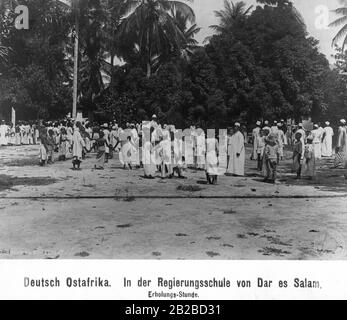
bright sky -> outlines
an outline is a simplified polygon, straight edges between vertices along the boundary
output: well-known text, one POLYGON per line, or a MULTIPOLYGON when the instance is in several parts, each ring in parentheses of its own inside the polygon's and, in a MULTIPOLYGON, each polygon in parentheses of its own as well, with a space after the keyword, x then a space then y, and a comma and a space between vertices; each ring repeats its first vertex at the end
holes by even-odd
MULTIPOLYGON (((320 41, 320 49, 327 57, 331 63, 334 63, 334 59, 330 56, 334 54, 334 50, 331 45, 332 39, 340 28, 334 28, 328 27, 329 23, 335 20, 338 17, 330 11, 339 7, 346 6, 347 8, 347 0, 292 0, 295 6, 299 11, 303 17, 307 26, 308 32, 314 37, 320 41), (326 15, 322 15, 325 9, 326 15)), ((186 0, 186 2, 193 1, 192 7, 193 7, 197 17, 197 23, 202 29, 197 36, 197 39, 201 44, 205 38, 214 32, 208 26, 219 23, 215 16, 213 11, 223 9, 223 0, 186 0)), ((256 0, 243 0, 248 6, 252 5, 256 6, 257 4, 256 0)), ((69 0, 61 0, 60 1, 66 2, 69 0)), ((234 2, 240 1, 242 0, 234 0, 234 2)))
MULTIPOLYGON (((330 57, 335 52, 331 46, 332 39, 339 29, 335 28, 323 27, 336 19, 335 14, 330 11, 342 6, 347 6, 347 0, 293 0, 294 5, 299 11, 305 20, 309 33, 314 37, 320 41, 320 48, 323 53, 326 54, 328 59, 333 63, 334 60, 330 57), (318 10, 324 10, 326 7, 326 19, 318 19, 322 11, 315 11, 318 10)), ((215 10, 219 10, 223 8, 223 0, 194 0, 193 7, 196 13, 197 19, 197 23, 202 29, 196 38, 201 42, 205 39, 205 37, 213 33, 208 26, 218 23, 213 12, 215 10)), ((249 5, 256 5, 256 0, 242 0, 249 5)))

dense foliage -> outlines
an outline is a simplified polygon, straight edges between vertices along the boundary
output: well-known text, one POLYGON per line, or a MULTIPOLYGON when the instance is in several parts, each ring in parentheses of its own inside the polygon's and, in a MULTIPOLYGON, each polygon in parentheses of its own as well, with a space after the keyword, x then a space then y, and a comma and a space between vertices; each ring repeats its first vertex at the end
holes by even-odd
POLYGON ((220 23, 211 27, 215 30, 215 35, 209 38, 204 46, 199 46, 194 37, 200 30, 195 23, 195 15, 188 3, 165 0, 95 0, 75 1, 72 8, 63 3, 53 0, 24 0, 17 1, 30 7, 30 30, 11 29, 11 0, 5 15, 1 14, 0 45, 0 113, 8 117, 10 106, 16 107, 18 118, 24 119, 64 117, 70 110, 72 102, 72 84, 73 48, 76 15, 80 26, 79 107, 98 118, 116 117, 119 122, 140 121, 156 113, 162 122, 172 122, 179 126, 198 124, 204 127, 227 127, 235 120, 251 123, 258 119, 290 118, 299 121, 302 117, 311 116, 318 121, 328 118, 333 121, 345 115, 346 83, 340 72, 346 57, 341 50, 337 54, 338 63, 333 71, 325 56, 318 51, 318 41, 308 35, 302 18, 290 1, 261 1, 257 8, 247 7, 243 2, 235 3, 225 0, 225 9, 215 13, 220 23), (119 59, 125 63, 121 66, 114 62, 119 59))

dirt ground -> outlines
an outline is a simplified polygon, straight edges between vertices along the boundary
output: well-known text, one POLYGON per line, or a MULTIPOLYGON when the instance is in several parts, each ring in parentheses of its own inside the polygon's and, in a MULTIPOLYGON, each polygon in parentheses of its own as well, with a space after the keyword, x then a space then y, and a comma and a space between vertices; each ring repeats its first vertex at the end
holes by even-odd
POLYGON ((286 152, 286 159, 281 163, 277 185, 264 184, 256 169, 256 162, 247 160, 245 177, 241 178, 221 176, 217 186, 205 185, 205 172, 188 169, 185 173, 188 179, 184 180, 147 180, 142 178, 143 169, 129 171, 123 170, 118 160, 111 160, 104 171, 93 170, 96 155, 90 154, 82 165, 82 171, 71 171, 71 161, 60 162, 44 167, 38 167, 38 146, 2 147, 0 153, 0 259, 173 259, 250 259, 254 260, 273 259, 311 259, 340 260, 347 258, 347 182, 345 169, 330 169, 333 159, 319 160, 317 179, 313 181, 296 181, 291 171, 290 152, 286 152))

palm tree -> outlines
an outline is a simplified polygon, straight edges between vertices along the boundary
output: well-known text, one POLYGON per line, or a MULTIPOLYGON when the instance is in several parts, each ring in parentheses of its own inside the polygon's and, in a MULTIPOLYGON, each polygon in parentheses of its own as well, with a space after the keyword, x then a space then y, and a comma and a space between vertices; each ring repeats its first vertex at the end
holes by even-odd
POLYGON ((342 50, 344 53, 344 49, 347 42, 347 7, 341 7, 334 10, 333 11, 335 14, 343 16, 334 21, 328 26, 333 27, 338 27, 342 26, 341 28, 335 36, 332 41, 332 45, 336 45, 343 37, 343 41, 342 50))
POLYGON ((104 39, 103 28, 105 27, 106 15, 104 8, 104 0, 59 0, 68 6, 71 17, 71 28, 74 40, 74 48, 73 95, 73 108, 72 117, 76 118, 78 100, 83 100, 90 110, 94 98, 102 91, 104 85, 102 78, 101 71, 103 60, 102 54, 104 46, 104 39))
POLYGON ((5 38, 13 27, 13 23, 12 22, 14 15, 14 9, 17 4, 18 6, 18 4, 17 0, 1 0, 0 3, 0 66, 5 64, 7 61, 8 55, 10 48, 4 45, 3 42, 5 38))
POLYGON ((180 51, 180 57, 185 60, 189 61, 194 52, 198 47, 198 42, 195 38, 196 35, 200 32, 201 28, 197 26, 196 22, 189 27, 189 24, 188 17, 183 15, 179 12, 175 12, 177 13, 173 13, 173 15, 179 28, 184 35, 184 40, 181 44, 179 49, 180 51))
POLYGON ((8 48, 4 46, 1 46, 0 44, 0 65, 5 64, 7 61, 8 52, 8 48))
POLYGON ((137 0, 127 16, 122 23, 121 30, 122 35, 133 40, 133 50, 137 52, 142 60, 143 65, 145 65, 147 70, 147 77, 151 77, 153 62, 161 56, 180 47, 185 40, 185 35, 177 24, 172 12, 178 12, 184 16, 191 23, 195 23, 195 15, 193 9, 187 4, 181 1, 159 0, 137 0))
POLYGON ((214 11, 215 15, 220 21, 218 25, 209 26, 218 33, 228 33, 233 30, 234 26, 245 18, 250 13, 253 8, 253 6, 246 7, 246 5, 243 1, 234 3, 233 1, 228 0, 224 0, 224 10, 214 11))
POLYGON ((123 48, 127 45, 124 45, 124 39, 120 39, 119 34, 122 18, 137 4, 137 0, 102 0, 102 4, 105 11, 105 15, 106 21, 103 30, 104 34, 103 35, 105 44, 104 61, 104 71, 110 79, 111 84, 113 79, 115 64, 115 58, 121 58, 123 54, 128 52, 128 50, 123 48))

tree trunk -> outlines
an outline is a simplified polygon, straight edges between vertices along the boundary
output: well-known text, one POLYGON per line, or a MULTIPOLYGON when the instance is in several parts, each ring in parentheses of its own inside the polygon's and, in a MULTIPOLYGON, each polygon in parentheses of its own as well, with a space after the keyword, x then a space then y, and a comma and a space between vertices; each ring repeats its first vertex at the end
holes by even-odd
POLYGON ((151 76, 151 64, 149 63, 147 63, 147 78, 150 78, 151 76))
POLYGON ((78 66, 79 46, 79 21, 78 12, 76 9, 75 16, 75 40, 74 57, 74 61, 73 90, 73 104, 72 117, 74 120, 77 116, 77 107, 78 87, 78 66))

